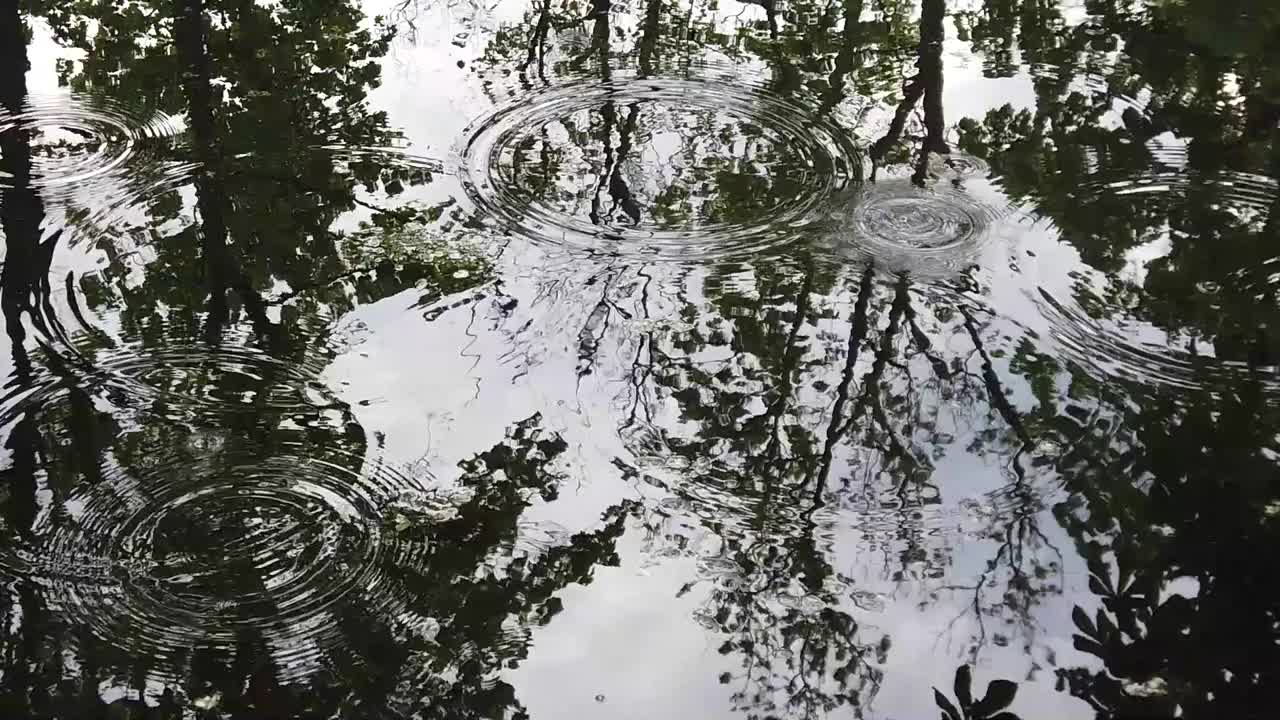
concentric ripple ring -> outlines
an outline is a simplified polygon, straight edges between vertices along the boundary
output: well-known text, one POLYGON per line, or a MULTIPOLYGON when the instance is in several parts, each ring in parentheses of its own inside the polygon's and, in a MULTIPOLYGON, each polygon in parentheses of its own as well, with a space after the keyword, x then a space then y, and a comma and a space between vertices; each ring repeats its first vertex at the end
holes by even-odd
POLYGON ((973 262, 990 236, 991 226, 1000 215, 997 211, 962 189, 940 182, 930 187, 918 187, 905 178, 890 178, 861 186, 843 211, 837 215, 837 236, 844 249, 890 272, 927 276, 945 274, 962 269, 973 262))
MULTIPOLYGON (((127 162, 134 153, 136 144, 143 140, 177 136, 184 130, 183 123, 177 118, 162 116, 147 118, 117 104, 98 97, 82 95, 32 96, 17 113, 0 110, 0 135, 23 131, 31 154, 31 184, 40 187, 53 187, 86 182, 110 172, 127 162)), ((0 173, 0 185, 12 181, 0 173)))
MULTIPOLYGON (((1193 344, 1186 335, 1152 321, 1157 313, 1136 313, 1103 291, 1107 281, 1100 272, 1078 273, 1070 285, 1051 291, 1041 286, 1028 294, 1046 324, 1047 335, 1059 344, 1062 354, 1103 381, 1131 383, 1142 388, 1164 387, 1178 391, 1226 393, 1243 381, 1253 382, 1268 397, 1280 396, 1280 372, 1274 363, 1252 363, 1239 356, 1233 359, 1217 356, 1212 326, 1203 329, 1193 344)), ((1212 197, 1212 205, 1196 212, 1214 212, 1214 229, 1225 238, 1268 238, 1269 221, 1280 206, 1280 183, 1268 176, 1237 172, 1204 173, 1154 170, 1141 173, 1102 173, 1076 186, 1072 197, 1079 212, 1152 217, 1156 211, 1171 216, 1197 217, 1185 209, 1196 207, 1194 197, 1212 197)), ((1261 309, 1274 302, 1280 287, 1280 250, 1260 242, 1261 254, 1235 266, 1225 264, 1191 287, 1182 302, 1212 306, 1231 297, 1261 309)), ((1149 268, 1158 267, 1172 247, 1167 238, 1155 234, 1147 257, 1126 267, 1126 281, 1145 290, 1149 268)), ((1194 237, 1203 244, 1212 238, 1194 237)))
POLYGON ((161 347, 146 347, 131 343, 96 349, 88 342, 74 343, 67 349, 64 363, 78 369, 79 383, 117 404, 163 414, 170 417, 217 419, 228 413, 314 413, 317 409, 334 408, 342 404, 321 377, 324 367, 323 349, 302 358, 282 358, 248 344, 238 333, 231 333, 216 345, 177 340, 161 347))
POLYGON ((463 186, 474 205, 510 230, 546 244, 595 253, 683 259, 707 259, 783 246, 805 234, 834 194, 860 177, 859 154, 844 129, 793 101, 734 80, 616 77, 608 81, 582 81, 557 87, 506 106, 470 126, 459 152, 463 186))
POLYGON ((172 457, 135 472, 116 467, 100 484, 79 490, 74 520, 47 528, 44 539, 17 569, 43 578, 49 600, 95 636, 141 657, 155 658, 157 672, 179 669, 194 648, 227 649, 249 637, 263 638, 285 675, 306 676, 341 639, 338 606, 354 605, 362 613, 379 613, 399 597, 385 573, 397 554, 397 541, 385 521, 387 509, 406 493, 423 492, 418 481, 391 469, 332 453, 325 460, 317 457, 312 454, 280 455, 263 460, 210 457, 191 462, 172 457))

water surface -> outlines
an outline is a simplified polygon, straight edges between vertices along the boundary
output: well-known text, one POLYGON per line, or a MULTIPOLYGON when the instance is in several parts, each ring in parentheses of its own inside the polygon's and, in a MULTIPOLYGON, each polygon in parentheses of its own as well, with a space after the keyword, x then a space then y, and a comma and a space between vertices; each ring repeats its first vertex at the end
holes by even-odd
POLYGON ((1280 696, 1280 132, 1280 8, 1267 0, 842 0, 594 0, 128 0, 0 0, 0 297, 7 351, 0 354, 0 716, 7 718, 844 718, 961 720, 1272 717, 1280 696))

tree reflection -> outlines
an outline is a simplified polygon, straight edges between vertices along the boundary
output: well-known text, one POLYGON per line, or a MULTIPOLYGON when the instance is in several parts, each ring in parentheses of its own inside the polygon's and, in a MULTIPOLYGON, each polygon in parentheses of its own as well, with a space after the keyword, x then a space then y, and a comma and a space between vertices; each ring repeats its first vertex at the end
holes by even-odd
MULTIPOLYGON (((759 75, 752 102, 782 97, 823 117, 880 111, 886 121, 867 139, 873 181, 928 192, 966 188, 953 148, 987 160, 997 188, 1047 221, 1076 255, 1061 275, 1090 320, 1140 321, 1233 371, 1224 382, 1167 389, 1139 378, 1109 383, 993 304, 1018 269, 960 267, 941 280, 830 254, 817 241, 793 243, 784 256, 686 271, 616 260, 583 283, 581 323, 566 331, 581 386, 593 376, 624 391, 617 426, 631 458, 616 461, 626 479, 644 477, 715 539, 698 550, 699 623, 719 637, 733 706, 752 718, 866 712, 881 688, 893 638, 857 613, 882 601, 869 586, 899 588, 923 606, 959 606, 945 632, 964 636, 967 663, 933 700, 947 720, 1011 718, 1016 685, 997 679, 975 700, 969 670, 1017 635, 1031 679, 1046 666, 1100 717, 1256 717, 1277 703, 1274 566, 1260 549, 1276 542, 1278 422, 1268 375, 1277 358, 1275 252, 1278 177, 1276 15, 1270 4, 1237 0, 1240 23, 1212 3, 1091 2, 1083 23, 1038 0, 994 0, 961 10, 940 1, 747 3, 739 22, 712 3, 535 1, 490 41, 475 69, 489 98, 506 105, 562 83, 607 89, 596 102, 531 128, 508 156, 517 199, 584 220, 603 246, 636 229, 763 223, 815 173, 754 114, 629 94, 661 79, 686 79, 727 59, 759 75), (948 18, 994 77, 1025 76, 1036 96, 1033 109, 1002 108, 959 121, 942 106, 948 18), (1076 655, 1062 660, 1044 629, 1067 601, 1076 655), (1087 567, 1089 595, 1065 600, 1071 563, 1087 567)), ((120 324, 137 358, 194 345, 207 357, 248 349, 287 364, 242 374, 209 360, 142 399, 96 383, 71 360, 119 351, 105 334, 87 331, 67 343, 46 304, 53 238, 41 234, 48 202, 30 180, 30 147, 22 128, 3 133, 5 263, 0 292, 15 369, 7 393, 4 552, 38 543, 45 529, 72 524, 77 492, 119 492, 112 479, 148 467, 156 447, 197 445, 213 425, 219 442, 189 456, 229 474, 246 454, 281 459, 299 448, 355 475, 369 472, 379 451, 347 404, 331 396, 281 409, 272 400, 333 355, 333 321, 354 308, 414 288, 422 305, 491 280, 490 262, 451 244, 479 221, 454 205, 384 207, 380 201, 432 180, 433 167, 378 153, 396 134, 367 102, 390 32, 339 0, 263 4, 184 0, 112 7, 89 1, 39 8, 63 41, 86 52, 61 78, 74 89, 138 98, 147 109, 189 118, 189 146, 165 149, 165 162, 194 162, 188 183, 145 196, 151 255, 136 285, 136 254, 125 239, 75 220, 108 262, 71 289, 88 317, 120 324), (239 402, 180 412, 193 396, 239 402), (48 384, 57 401, 17 403, 48 384)), ((532 553, 522 549, 521 518, 538 502, 555 502, 566 442, 533 417, 460 467, 467 498, 445 519, 399 507, 386 529, 416 551, 413 563, 393 564, 395 614, 377 598, 356 597, 332 614, 342 639, 301 684, 275 655, 267 632, 245 633, 234 647, 187 649, 183 675, 156 692, 150 663, 67 621, 45 592, 65 579, 29 559, 11 561, 26 578, 4 590, 4 701, 15 716, 93 715, 109 701, 163 718, 206 698, 231 715, 362 717, 377 710, 428 717, 522 717, 524 710, 499 671, 525 659, 525 634, 557 613, 559 590, 616 561, 614 546, 632 512, 650 522, 650 540, 692 554, 690 539, 659 528, 663 512, 621 501, 594 528, 532 553), (102 697, 101 683, 137 692, 115 701, 102 697)), ((13 0, 0 5, 0 105, 14 114, 24 98, 25 33, 13 0)), ((212 521, 166 537, 174 548, 219 530, 212 521)), ((263 593, 267 582, 244 567, 237 593, 263 593)))
MULTIPOLYGON (((523 659, 527 648, 520 635, 550 620, 561 608, 555 594, 568 585, 589 583, 594 566, 617 564, 613 548, 631 508, 626 502, 607 510, 600 529, 579 533, 540 550, 530 549, 520 538, 521 517, 537 498, 552 502, 564 477, 554 466, 566 446, 562 439, 541 429, 536 415, 512 427, 505 441, 461 464, 465 500, 443 518, 418 513, 412 504, 401 508, 402 517, 385 520, 398 548, 417 548, 411 553, 388 553, 380 570, 387 579, 373 596, 357 591, 326 610, 326 621, 336 623, 340 639, 311 671, 298 678, 299 666, 281 663, 281 648, 268 633, 241 632, 234 646, 167 647, 162 637, 108 638, 74 620, 80 611, 108 615, 139 611, 131 604, 115 610, 93 605, 94 590, 74 575, 75 559, 50 554, 48 566, 30 566, 6 589, 4 646, 8 667, 26 670, 5 675, 4 709, 18 717, 80 717, 113 705, 158 717, 203 703, 216 704, 218 711, 277 717, 322 716, 358 717, 387 710, 430 717, 508 717, 523 713, 511 687, 499 680, 498 673, 523 659), (117 645, 152 647, 154 654, 139 656, 117 645), (179 677, 170 676, 177 657, 186 671, 179 677)), ((363 438, 311 429, 304 436, 276 437, 274 442, 291 441, 291 452, 347 464, 363 450, 363 438)), ((112 449, 121 465, 112 474, 145 472, 155 447, 188 447, 191 440, 166 428, 149 433, 149 443, 127 435, 112 449)), ((38 471, 77 503, 109 489, 77 487, 71 470, 45 460, 38 471)), ((229 573, 215 543, 201 535, 219 520, 208 517, 189 529, 177 547, 203 548, 213 553, 208 568, 229 573)), ((256 570, 250 566, 234 572, 238 586, 217 588, 233 598, 271 591, 255 584, 256 570)), ((39 428, 49 446, 62 442, 68 430, 55 407, 40 415, 39 428)), ((191 458, 235 473, 234 454, 224 449, 215 459, 191 458)), ((270 463, 272 449, 252 448, 253 461, 270 463)), ((23 518, 7 512, 5 526, 21 530, 23 518)), ((56 525, 73 526, 79 521, 64 517, 56 525)), ((59 528, 42 527, 42 534, 59 533, 59 528)), ((39 547, 43 537, 27 535, 39 547)), ((352 472, 371 471, 356 464, 352 472)), ((132 502, 126 494, 114 502, 132 502)))
MULTIPOLYGON (((1017 616, 1028 628, 1038 596, 1055 592, 1056 551, 1037 526, 1046 507, 1024 468, 1033 441, 987 345, 999 341, 977 309, 906 276, 883 279, 873 267, 835 267, 811 248, 797 247, 786 261, 710 270, 698 292, 681 286, 673 300, 655 298, 656 272, 638 269, 633 283, 622 279, 629 269, 612 266, 580 333, 579 367, 594 371, 612 316, 651 319, 651 301, 679 319, 681 332, 644 331, 634 346, 621 432, 642 466, 619 465, 673 492, 679 505, 718 535, 717 548, 701 556, 702 578, 707 594, 698 619, 724 638, 719 652, 735 658, 741 669, 721 675, 736 707, 752 717, 817 716, 845 706, 860 714, 877 694, 891 638, 860 628, 847 599, 863 592, 838 566, 832 513, 854 513, 872 523, 884 517, 896 526, 885 540, 887 573, 894 583, 932 585, 936 594, 971 594, 979 623, 1021 601, 1017 616), (924 514, 941 503, 944 489, 934 475, 936 463, 955 448, 957 436, 970 438, 968 452, 996 457, 1009 468, 1003 495, 1013 501, 991 520, 997 545, 989 574, 962 588, 944 583, 950 561, 948 550, 930 539, 924 514), (650 464, 678 468, 679 481, 650 475, 650 464)), ((904 7, 878 8, 869 23, 859 2, 833 8, 794 3, 787 19, 766 4, 768 38, 744 30, 740 45, 708 28, 704 45, 728 53, 756 53, 772 70, 768 93, 803 95, 811 87, 828 113, 854 91, 886 91, 876 58, 900 61, 908 48, 917 73, 906 83, 896 117, 872 154, 877 163, 906 156, 916 183, 932 185, 930 156, 950 151, 941 104, 944 3, 926 2, 915 33, 904 7), (917 134, 909 115, 923 101, 924 119, 917 134)), ((592 223, 625 148, 644 131, 607 100, 599 110, 598 135, 564 122, 568 142, 554 143, 544 135, 529 161, 563 174, 570 152, 599 143, 592 223)), ((638 57, 644 74, 661 63, 666 27, 645 12, 633 56, 615 52, 608 7, 596 6, 592 49, 576 56, 608 81, 612 63, 638 57)), ((754 204, 765 205, 777 186, 739 194, 723 172, 697 189, 729 215, 754 204)), ((493 49, 486 57, 532 66, 530 58, 546 57, 546 12, 538 5, 523 27, 499 38, 530 38, 537 51, 493 49)), ((709 124, 691 124, 711 137, 752 138, 750 123, 724 124, 709 110, 709 124)), ((692 197, 674 185, 648 206, 666 220, 689 222, 671 202, 692 197)), ((552 196, 561 186, 531 172, 529 186, 552 196)), ((654 538, 671 534, 653 527, 654 538)))
MULTIPOLYGON (((773 127, 794 121, 789 117, 750 116, 756 99, 775 101, 798 95, 797 106, 820 93, 824 113, 851 96, 843 81, 862 60, 860 2, 842 7, 843 27, 831 16, 814 26, 795 24, 804 37, 783 36, 762 41, 751 23, 734 21, 713 3, 604 2, 584 6, 578 3, 531 3, 521 22, 500 28, 475 66, 489 96, 503 105, 528 105, 530 128, 499 162, 511 163, 503 182, 523 205, 548 208, 559 218, 585 221, 603 253, 620 237, 642 238, 661 233, 687 233, 729 225, 770 224, 772 213, 803 198, 815 175, 844 171, 826 166, 834 160, 803 144, 813 141, 811 128, 773 127), (818 52, 802 69, 813 79, 812 93, 800 83, 800 69, 781 71, 760 88, 750 79, 704 77, 703 62, 728 71, 732 66, 715 64, 724 56, 744 61, 765 58, 776 68, 786 67, 803 52, 818 52), (566 110, 560 102, 541 107, 540 86, 577 87, 600 98, 566 110), (694 84, 662 91, 652 78, 694 84)), ((820 14, 818 6, 797 4, 797 11, 820 14)))
POLYGON ((956 699, 954 703, 935 687, 934 690, 935 702, 943 712, 943 720, 1019 720, 1017 715, 1003 710, 1014 701, 1017 690, 1017 684, 1007 680, 995 680, 990 683, 984 696, 974 701, 972 693, 972 679, 970 667, 964 664, 957 669, 953 686, 956 699))
POLYGON ((1236 396, 1152 397, 1140 411, 1121 414, 1124 426, 1108 428, 1100 418, 1078 429, 1077 446, 1060 460, 1073 497, 1054 513, 1076 539, 1078 550, 1088 563, 1093 602, 1074 609, 1075 647, 1102 660, 1106 671, 1067 667, 1058 671, 1062 686, 1091 703, 1100 717, 1210 717, 1224 713, 1257 718, 1271 702, 1276 651, 1275 598, 1264 590, 1274 571, 1268 560, 1247 560, 1274 538, 1273 510, 1276 506, 1275 412, 1256 390, 1243 385, 1236 396), (1098 452, 1101 443, 1113 444, 1122 439, 1124 452, 1098 452), (1126 485, 1114 487, 1113 477, 1126 479, 1126 485))
MULTIPOLYGON (((184 209, 178 188, 160 187, 141 192, 153 226, 164 227, 194 211, 199 224, 184 223, 174 237, 149 243, 156 256, 149 265, 168 271, 147 273, 142 285, 121 298, 130 270, 129 238, 100 228, 86 228, 113 260, 103 271, 80 281, 95 304, 118 307, 133 336, 157 339, 169 330, 203 323, 209 340, 242 314, 262 332, 268 307, 288 301, 280 329, 261 339, 278 354, 300 357, 321 313, 337 315, 353 307, 346 280, 367 277, 395 278, 388 295, 425 279, 421 263, 399 268, 343 253, 345 236, 333 228, 341 216, 369 205, 357 196, 360 189, 393 194, 431 179, 431 169, 368 150, 388 146, 395 137, 383 113, 370 110, 365 95, 379 83, 379 59, 388 48, 389 31, 361 26, 363 15, 347 2, 283 3, 273 9, 251 4, 186 0, 176 3, 143 3, 119 14, 95 3, 74 4, 48 18, 60 37, 86 51, 85 61, 64 79, 73 89, 136 98, 145 110, 188 117, 193 141, 190 156, 162 158, 166 162, 196 160, 196 208, 184 209), (201 316, 162 319, 168 306, 201 316), (209 292, 207 306, 190 296, 195 288, 209 292)), ((433 207, 413 216, 374 207, 378 227, 453 223, 433 207)))
POLYGON ((1165 329, 1190 349, 1258 369, 1233 375, 1229 383, 1175 392, 1149 387, 1102 385, 1077 366, 1037 353, 1030 338, 1018 343, 1012 367, 1029 381, 1038 407, 1024 419, 1029 433, 1062 449, 1052 463, 1070 494, 1053 509, 1089 567, 1091 600, 1073 609, 1074 647, 1101 660, 1105 668, 1058 668, 1060 687, 1089 702, 1099 717, 1261 717, 1274 702, 1267 694, 1275 661, 1274 593, 1261 590, 1274 570, 1252 550, 1272 542, 1275 477, 1275 419, 1264 377, 1275 360, 1275 284, 1260 277, 1275 259, 1267 238, 1274 236, 1280 203, 1273 182, 1246 173, 1278 173, 1274 121, 1277 104, 1274 45, 1257 40, 1279 26, 1271 4, 1244 2, 1225 15, 1201 2, 1148 5, 1093 3, 1093 18, 1069 28, 1051 9, 1035 4, 987 4, 967 21, 974 42, 988 49, 988 72, 1008 74, 1017 62, 1005 48, 1021 47, 1026 62, 1053 64, 1036 76, 1036 110, 998 109, 960 124, 961 147, 989 159, 1010 194, 1033 202, 1107 284, 1109 300, 1077 286, 1077 301, 1097 318, 1122 312, 1165 329), (1136 247, 1167 245, 1136 280, 1125 269, 1136 247), (1122 49, 1115 62, 1104 62, 1105 52, 1122 49))
MULTIPOLYGON (((115 568, 112 557, 63 555, 59 543, 69 533, 109 546, 118 527, 95 528, 92 508, 135 508, 162 502, 166 487, 192 474, 216 486, 243 476, 245 467, 277 467, 295 457, 366 483, 379 472, 378 453, 348 405, 323 391, 324 400, 279 401, 316 384, 313 368, 331 356, 332 321, 354 307, 415 287, 422 305, 486 281, 491 270, 483 256, 442 238, 468 220, 449 206, 384 208, 358 198, 359 186, 391 195, 432 178, 428 168, 361 150, 388 145, 394 134, 366 102, 389 38, 346 2, 255 4, 184 0, 113 7, 89 2, 34 8, 65 42, 86 52, 82 61, 64 66, 61 80, 75 90, 131 97, 145 110, 187 117, 191 144, 158 150, 162 169, 195 161, 188 185, 151 188, 148 168, 120 181, 148 218, 141 233, 101 227, 74 192, 65 197, 70 225, 108 258, 104 268, 74 280, 72 304, 84 333, 68 337, 47 327, 48 266, 57 237, 41 238, 42 200, 32 183, 25 129, 3 132, 4 310, 16 367, 2 417, 8 432, 0 563, 14 579, 3 591, 3 714, 7 717, 182 717, 214 713, 240 717, 363 717, 388 710, 439 718, 524 716, 520 703, 498 674, 525 657, 524 633, 556 615, 561 588, 589 582, 595 565, 616 563, 613 548, 631 508, 625 501, 611 508, 597 527, 530 549, 521 536, 522 516, 536 501, 553 502, 563 475, 555 468, 566 444, 533 417, 514 426, 505 440, 460 465, 463 498, 445 518, 403 504, 376 532, 412 554, 387 554, 374 571, 388 579, 377 597, 355 592, 302 623, 298 645, 281 645, 278 630, 238 625, 234 641, 173 646, 129 604, 137 588, 196 583, 184 597, 261 598, 263 617, 289 612, 265 568, 220 545, 237 518, 212 515, 153 531, 155 568, 115 568), (335 230, 345 213, 368 210, 355 230, 335 230), (126 348, 90 319, 125 329, 126 348), (25 322, 40 330, 38 351, 29 353, 25 322), (137 244, 145 244, 146 270, 135 283, 137 244), (306 633, 333 624, 337 635, 322 643, 306 633), (130 373, 122 380, 105 370, 114 361, 130 373), (37 383, 53 388, 27 402, 37 383)), ((5 112, 18 113, 25 99, 26 33, 16 3, 6 2, 1 87, 5 112)), ((215 626, 213 618, 172 620, 174 632, 215 626)), ((244 520, 271 527, 271 497, 244 520)), ((330 541, 340 548, 346 534, 372 531, 349 525, 330 541)), ((248 488, 246 492, 291 491, 287 484, 248 488)), ((242 527, 240 545, 258 536, 242 527)))
MULTIPOLYGON (((989 112, 980 122, 968 118, 960 124, 961 147, 990 160, 1013 197, 1033 200, 1091 267, 1106 274, 1110 293, 1126 298, 1124 311, 1176 335, 1194 354, 1197 344, 1208 344, 1217 358, 1261 365, 1275 364, 1276 340, 1269 331, 1277 322, 1274 284, 1260 276, 1275 254, 1265 239, 1275 234, 1279 205, 1272 181, 1235 172, 1277 174, 1275 131, 1257 122, 1276 111, 1275 63, 1259 65, 1249 54, 1249 42, 1226 49, 1200 40, 1205 27, 1201 2, 1137 11, 1099 2, 1096 17, 1072 28, 1036 21, 1034 13, 999 30, 979 23, 974 30, 975 41, 991 33, 1001 43, 1011 38, 1015 24, 1030 61, 1046 63, 1037 75, 1035 112, 1006 107, 989 112), (1125 261, 1141 248, 1168 243, 1169 249, 1148 264, 1139 281, 1124 278, 1125 261), (1125 52, 1114 65, 1103 64, 1099 51, 1103 32, 1123 39, 1125 52), (1154 139, 1175 127, 1186 151, 1154 139), (1106 121, 1122 105, 1121 124, 1106 121), (1225 109, 1239 103, 1246 112, 1225 109)), ((1273 9, 1246 2, 1263 27, 1278 27, 1273 9)), ((1081 304, 1096 307, 1100 301, 1081 289, 1081 304)))
MULTIPOLYGON (((0 273, 0 299, 14 367, 13 376, 3 389, 6 399, 30 391, 33 370, 27 347, 26 321, 38 323, 43 316, 43 299, 48 292, 49 245, 42 244, 43 202, 32 185, 31 151, 27 128, 20 127, 0 134, 0 167, 6 177, 0 193, 0 220, 5 240, 4 268, 0 273)), ((0 60, 0 109, 16 115, 23 110, 26 94, 25 75, 28 67, 26 29, 16 0, 6 0, 0 7, 1 44, 5 54, 0 60)), ((18 418, 4 445, 13 455, 9 474, 17 478, 32 474, 39 446, 31 416, 24 414, 18 418)), ((6 500, 6 511, 21 519, 18 527, 28 527, 36 512, 33 485, 10 482, 6 500)))

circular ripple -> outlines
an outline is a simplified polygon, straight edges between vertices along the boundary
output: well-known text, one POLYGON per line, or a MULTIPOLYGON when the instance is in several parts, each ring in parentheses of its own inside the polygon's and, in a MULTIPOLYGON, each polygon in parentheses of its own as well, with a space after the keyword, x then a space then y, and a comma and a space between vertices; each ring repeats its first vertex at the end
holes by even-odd
POLYGON ((702 259, 781 246, 800 237, 816 221, 833 194, 860 175, 856 150, 840 127, 783 98, 731 80, 642 79, 632 78, 567 84, 507 106, 471 126, 461 153, 461 178, 470 200, 505 226, 536 241, 599 253, 702 259))
POLYGON ((154 659, 158 672, 179 670, 195 648, 229 649, 249 638, 261 637, 273 653, 277 668, 290 679, 309 674, 340 639, 340 608, 350 607, 365 615, 392 612, 400 595, 385 571, 411 552, 388 519, 390 507, 407 495, 426 495, 418 481, 383 466, 368 467, 362 459, 329 453, 329 460, 301 454, 253 460, 166 458, 135 474, 117 468, 96 485, 84 486, 65 505, 74 509, 73 518, 34 529, 45 542, 4 564, 42 580, 52 603, 99 638, 141 658, 154 659))
POLYGON ((1068 358, 1092 374, 1115 381, 1135 383, 1144 387, 1162 387, 1185 391, 1227 392, 1245 382, 1254 382, 1267 397, 1280 395, 1280 374, 1275 367, 1254 368, 1243 362, 1221 360, 1211 355, 1199 355, 1174 346, 1165 333, 1145 323, 1094 319, 1076 305, 1059 301, 1042 289, 1036 303, 1049 325, 1049 334, 1068 358))
MULTIPOLYGON (((102 98, 77 95, 61 96, 31 97, 21 111, 12 113, 0 110, 0 135, 23 132, 31 157, 31 183, 39 188, 85 182, 118 168, 129 159, 139 141, 151 138, 173 137, 185 129, 180 119, 166 116, 143 117, 102 98)), ((0 183, 12 181, 13 177, 0 174, 0 183)))
POLYGON ((159 350, 124 348, 94 354, 91 373, 110 391, 115 391, 133 403, 139 402, 194 412, 247 411, 270 411, 283 412, 315 409, 333 405, 335 401, 330 390, 318 380, 318 368, 277 358, 252 348, 226 345, 215 347, 192 345, 169 346, 159 350))
POLYGON ((1105 125, 1116 127, 1126 126, 1135 131, 1144 132, 1154 132, 1152 107, 1148 101, 1150 93, 1141 88, 1126 88, 1106 76, 1095 71, 1074 66, 1062 67, 1045 63, 1037 63, 1027 68, 1035 80, 1057 86, 1063 97, 1075 95, 1086 102, 1106 109, 1099 121, 1105 125))
POLYGON ((988 164, 980 158, 964 153, 954 152, 942 157, 942 164, 948 175, 954 178, 983 177, 987 175, 990 169, 988 164))
POLYGON ((928 202, 921 202, 921 198, 906 196, 892 196, 861 204, 855 209, 854 218, 858 231, 872 241, 894 246, 916 249, 939 250, 967 243, 982 228, 982 219, 969 212, 967 208, 946 198, 930 197, 928 202))
POLYGON ((960 188, 942 182, 930 187, 920 187, 903 178, 892 178, 867 184, 858 189, 844 211, 835 216, 839 224, 835 234, 841 248, 889 272, 923 276, 943 275, 963 270, 974 262, 991 233, 991 228, 999 213, 960 188))
POLYGON ((1264 223, 1280 195, 1280 186, 1275 179, 1259 174, 1236 172, 1225 172, 1208 175, 1172 170, 1154 170, 1146 174, 1124 176, 1104 175, 1089 183, 1082 184, 1073 195, 1083 203, 1099 197, 1122 198, 1132 195, 1137 203, 1144 196, 1185 196, 1188 192, 1196 191, 1213 194, 1213 209, 1225 210, 1243 220, 1256 220, 1264 223))
MULTIPOLYGON (((1251 260, 1235 268, 1227 263, 1190 287, 1172 287, 1148 280, 1148 273, 1175 250, 1175 245, 1215 240, 1201 235, 1203 225, 1187 225, 1187 218, 1203 223, 1202 212, 1213 211, 1212 229, 1233 242, 1268 239, 1268 220, 1280 205, 1280 186, 1274 179, 1257 174, 1226 172, 1209 175, 1159 168, 1142 174, 1118 175, 1105 173, 1072 192, 1076 212, 1140 219, 1134 224, 1142 233, 1143 243, 1128 252, 1126 266, 1111 279, 1091 268, 1080 270, 1071 288, 1052 293, 1041 287, 1033 297, 1050 335, 1078 365, 1101 377, 1176 390, 1226 391, 1242 382, 1255 382, 1268 396, 1280 392, 1280 371, 1265 357, 1253 365, 1243 360, 1216 357, 1214 335, 1190 326, 1183 331, 1167 311, 1171 297, 1180 305, 1216 307, 1229 300, 1238 307, 1252 307, 1263 316, 1275 310, 1280 291, 1280 254, 1251 260), (1115 280, 1133 296, 1122 302, 1111 295, 1115 280), (1167 328, 1138 316, 1173 319, 1167 328), (1183 234, 1182 240, 1171 240, 1170 232, 1183 234), (1149 304, 1157 307, 1157 312, 1143 312, 1149 304)), ((1266 253, 1273 253, 1265 244, 1257 246, 1266 253)))

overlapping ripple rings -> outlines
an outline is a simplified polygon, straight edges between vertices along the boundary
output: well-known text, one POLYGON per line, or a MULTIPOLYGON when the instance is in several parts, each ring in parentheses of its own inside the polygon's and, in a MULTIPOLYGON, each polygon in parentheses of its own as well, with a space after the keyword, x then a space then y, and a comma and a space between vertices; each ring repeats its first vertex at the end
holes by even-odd
POLYGON ((338 619, 342 607, 357 607, 364 615, 389 611, 399 596, 387 574, 397 558, 410 554, 387 520, 387 509, 407 493, 422 492, 419 480, 341 453, 300 448, 298 454, 281 453, 264 459, 230 453, 223 457, 149 459, 141 470, 112 469, 100 483, 81 486, 66 504, 72 516, 33 530, 42 538, 26 557, 9 558, 10 569, 36 577, 54 605, 94 635, 141 658, 154 658, 156 673, 179 672, 193 649, 226 649, 255 638, 265 642, 285 680, 307 675, 342 639, 338 619))
POLYGON ((860 176, 858 154, 844 130, 798 103, 732 79, 619 78, 606 81, 577 81, 520 100, 471 125, 460 151, 463 183, 472 202, 508 229, 543 243, 596 253, 688 259, 709 259, 782 246, 801 236, 839 189, 860 176))
MULTIPOLYGON (((49 187, 83 183, 110 172, 128 162, 141 140, 175 137, 186 129, 180 118, 161 115, 147 117, 103 98, 83 95, 61 96, 31 96, 22 111, 15 113, 0 110, 0 135, 20 132, 25 134, 31 157, 32 184, 38 187, 49 187)), ((11 180, 0 174, 0 186, 11 180)))

